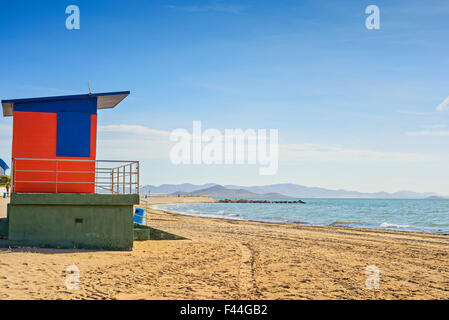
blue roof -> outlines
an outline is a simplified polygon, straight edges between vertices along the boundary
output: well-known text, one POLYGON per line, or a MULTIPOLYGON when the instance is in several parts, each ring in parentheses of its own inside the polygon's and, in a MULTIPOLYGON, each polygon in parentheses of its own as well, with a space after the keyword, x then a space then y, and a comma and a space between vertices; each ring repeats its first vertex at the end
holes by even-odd
POLYGON ((3 114, 5 116, 12 116, 14 104, 18 103, 39 102, 45 102, 59 100, 73 100, 82 99, 97 98, 97 109, 113 108, 125 98, 130 94, 130 91, 121 91, 119 92, 98 93, 75 95, 59 96, 45 97, 17 99, 2 100, 3 114))
POLYGON ((60 96, 45 97, 29 98, 14 99, 6 100, 2 100, 1 103, 14 103, 35 102, 39 102, 57 100, 63 100, 84 99, 94 97, 106 96, 115 95, 122 95, 124 94, 129 95, 131 91, 122 91, 120 92, 99 93, 95 94, 93 93, 89 95, 89 94, 72 95, 60 96))
POLYGON ((4 161, 2 161, 4 160, 0 158, 0 167, 4 169, 5 171, 10 168, 9 167, 4 161))

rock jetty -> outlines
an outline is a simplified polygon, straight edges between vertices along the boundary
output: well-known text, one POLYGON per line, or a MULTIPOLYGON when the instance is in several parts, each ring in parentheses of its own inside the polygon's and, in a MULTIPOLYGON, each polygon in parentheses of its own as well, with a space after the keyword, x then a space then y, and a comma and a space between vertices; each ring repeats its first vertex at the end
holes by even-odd
POLYGON ((287 201, 278 201, 262 200, 258 200, 238 199, 221 199, 223 200, 218 200, 219 203, 266 203, 289 204, 305 204, 305 202, 301 200, 287 201))

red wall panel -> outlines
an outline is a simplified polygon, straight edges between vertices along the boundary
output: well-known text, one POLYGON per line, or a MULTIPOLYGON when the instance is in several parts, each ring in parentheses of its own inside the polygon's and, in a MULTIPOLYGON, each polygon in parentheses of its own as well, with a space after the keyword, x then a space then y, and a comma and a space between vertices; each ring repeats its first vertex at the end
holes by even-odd
POLYGON ((57 119, 56 113, 22 112, 14 111, 13 124, 13 139, 12 158, 37 158, 54 159, 56 156, 57 119))

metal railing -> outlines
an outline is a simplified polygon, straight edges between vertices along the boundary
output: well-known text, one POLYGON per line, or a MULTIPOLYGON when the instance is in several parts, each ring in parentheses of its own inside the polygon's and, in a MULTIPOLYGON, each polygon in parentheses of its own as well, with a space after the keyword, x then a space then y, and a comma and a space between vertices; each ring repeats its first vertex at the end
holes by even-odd
POLYGON ((21 158, 14 158, 12 161, 12 180, 11 184, 12 188, 12 192, 16 192, 17 184, 25 185, 34 184, 54 184, 56 193, 58 193, 58 185, 76 184, 93 185, 95 193, 130 194, 139 194, 139 174, 140 170, 139 161, 111 160, 89 160, 67 159, 43 159, 21 158), (45 179, 26 179, 19 177, 28 174, 45 177, 45 179), (68 176, 79 176, 88 177, 85 182, 79 179, 71 180, 68 176), (81 164, 80 170, 75 168, 78 164, 81 164), (31 161, 33 165, 23 164, 31 161))
POLYGON ((96 171, 95 181, 96 193, 102 193, 97 191, 113 193, 134 194, 139 194, 139 161, 125 161, 103 160, 96 160, 96 171), (122 165, 116 166, 119 162, 122 165))

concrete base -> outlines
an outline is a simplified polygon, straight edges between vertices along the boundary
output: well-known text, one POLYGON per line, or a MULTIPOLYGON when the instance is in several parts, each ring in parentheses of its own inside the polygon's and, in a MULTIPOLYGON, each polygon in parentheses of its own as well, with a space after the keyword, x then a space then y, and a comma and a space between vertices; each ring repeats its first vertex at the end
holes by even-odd
POLYGON ((0 218, 0 237, 7 237, 8 235, 8 219, 4 218, 0 218))
POLYGON ((136 223, 134 223, 134 241, 158 240, 185 240, 186 238, 173 234, 157 229, 144 225, 136 223))
POLYGON ((8 241, 15 246, 25 246, 59 248, 73 248, 119 250, 132 250, 134 233, 133 228, 133 205, 139 204, 139 195, 79 194, 35 194, 13 193, 8 209, 8 241))
POLYGON ((134 241, 143 241, 150 240, 151 238, 149 229, 138 228, 134 228, 134 241))

